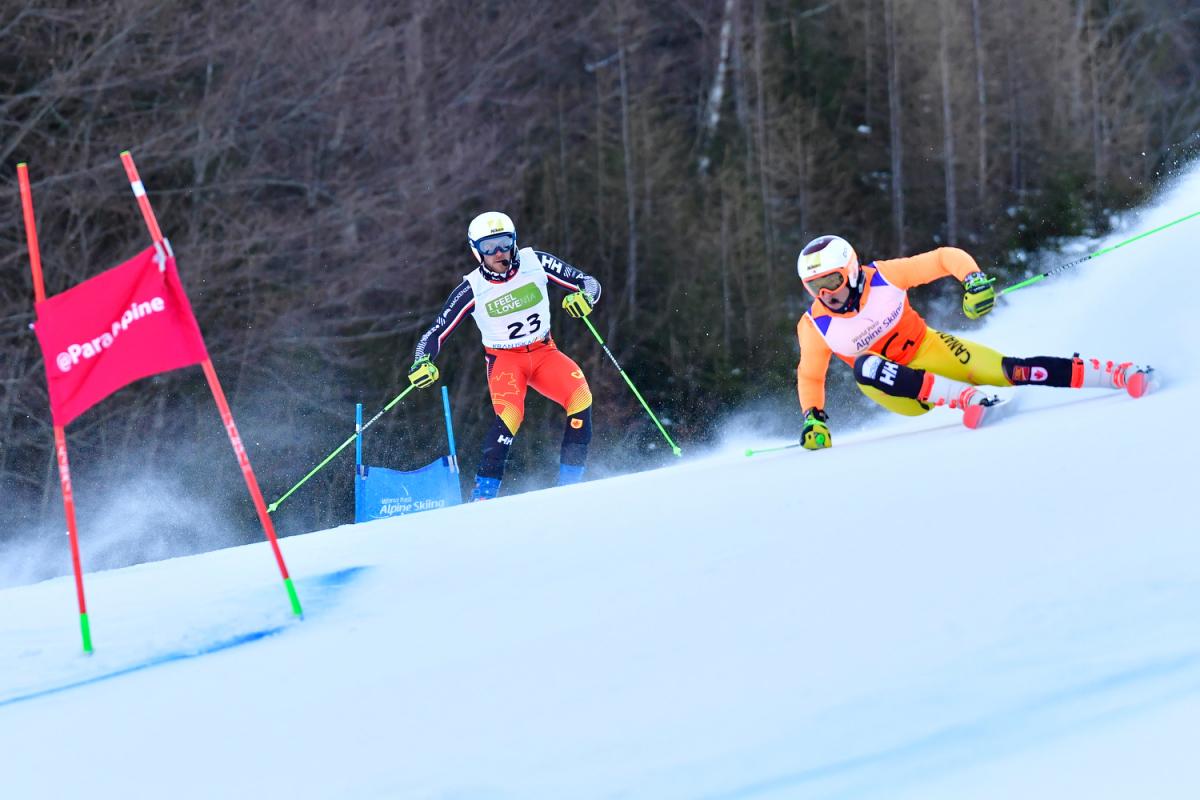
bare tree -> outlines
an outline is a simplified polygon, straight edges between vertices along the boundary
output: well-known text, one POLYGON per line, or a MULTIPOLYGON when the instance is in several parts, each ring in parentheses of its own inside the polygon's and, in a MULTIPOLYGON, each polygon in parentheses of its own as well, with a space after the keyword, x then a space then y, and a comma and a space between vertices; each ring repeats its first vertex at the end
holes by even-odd
POLYGON ((958 214, 956 176, 956 153, 954 120, 952 96, 952 70, 949 51, 949 35, 950 20, 947 0, 939 0, 939 66, 941 90, 943 131, 943 158, 945 174, 946 227, 947 241, 950 245, 958 245, 958 214))
POLYGON ((980 0, 971 0, 972 16, 972 38, 976 69, 975 78, 977 101, 976 128, 977 140, 977 204, 980 214, 986 214, 988 195, 987 189, 988 175, 987 131, 988 113, 987 82, 985 78, 986 53, 982 33, 983 26, 980 4, 980 0))
POLYGON ((906 251, 905 226, 905 207, 903 169, 903 131, 899 48, 895 16, 895 5, 898 0, 883 0, 885 16, 885 36, 888 60, 889 129, 890 133, 891 187, 893 229, 895 248, 902 253, 906 251))

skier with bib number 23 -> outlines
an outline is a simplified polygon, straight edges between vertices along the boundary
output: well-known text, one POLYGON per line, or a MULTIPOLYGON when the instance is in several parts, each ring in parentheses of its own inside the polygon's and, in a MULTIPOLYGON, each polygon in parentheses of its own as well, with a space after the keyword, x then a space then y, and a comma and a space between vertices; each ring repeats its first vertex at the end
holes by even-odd
POLYGON ((810 241, 796 260, 799 276, 814 302, 796 326, 801 347, 797 375, 799 400, 805 416, 800 444, 811 450, 832 446, 825 410, 825 377, 832 354, 851 366, 861 392, 890 411, 914 417, 942 405, 961 410, 965 426, 975 429, 998 399, 975 386, 1038 385, 1056 387, 1123 389, 1136 398, 1148 390, 1149 369, 1126 362, 1044 356, 1017 358, 1005 356, 991 348, 930 328, 909 303, 906 290, 950 275, 963 283, 963 314, 973 320, 990 311, 996 298, 991 283, 968 253, 958 248, 945 247, 910 257, 860 264, 853 248, 843 238, 825 235, 810 241))
POLYGON ((590 388, 579 366, 557 348, 550 334, 550 306, 546 287, 552 282, 569 292, 561 305, 573 318, 590 314, 602 291, 597 280, 548 253, 518 246, 515 225, 506 214, 492 211, 477 216, 468 227, 468 243, 479 265, 452 291, 434 324, 419 339, 408 378, 419 389, 434 385, 440 374, 433 362, 446 338, 469 312, 480 330, 485 353, 487 376, 495 418, 485 441, 470 500, 485 500, 497 497, 510 447, 523 419, 527 386, 564 407, 567 417, 560 455, 559 485, 575 483, 582 479, 592 432, 590 388))

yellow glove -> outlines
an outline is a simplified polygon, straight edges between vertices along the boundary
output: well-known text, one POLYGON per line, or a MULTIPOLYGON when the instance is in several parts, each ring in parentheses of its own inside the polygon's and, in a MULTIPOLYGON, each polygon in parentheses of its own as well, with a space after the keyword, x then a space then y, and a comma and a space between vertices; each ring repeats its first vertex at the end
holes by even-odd
POLYGON ((410 368, 408 376, 411 384, 418 388, 425 388, 436 383, 439 377, 439 370, 431 361, 427 356, 416 361, 410 368))
POLYGON ((829 429, 826 423, 827 417, 821 409, 813 408, 806 413, 801 439, 801 444, 806 449, 813 450, 831 447, 832 442, 829 429))
POLYGON ((575 318, 580 318, 588 316, 592 310, 592 305, 587 296, 584 292, 579 291, 569 294, 564 297, 562 305, 569 315, 575 318))
POLYGON ((973 272, 963 282, 964 291, 963 304, 963 312, 971 320, 977 319, 992 310, 995 302, 995 294, 992 284, 995 279, 989 279, 981 272, 973 272))

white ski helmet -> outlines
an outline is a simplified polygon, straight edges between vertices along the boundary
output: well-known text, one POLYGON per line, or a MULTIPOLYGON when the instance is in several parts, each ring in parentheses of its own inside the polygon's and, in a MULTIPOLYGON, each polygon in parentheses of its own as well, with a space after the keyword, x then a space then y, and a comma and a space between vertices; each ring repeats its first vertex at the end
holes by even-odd
POLYGON ((507 249, 513 257, 516 253, 517 232, 514 223, 508 215, 497 211, 490 211, 479 215, 472 220, 468 228, 468 241, 477 262, 482 263, 482 254, 490 255, 507 249))
POLYGON ((818 299, 822 290, 834 292, 848 284, 853 291, 858 287, 861 271, 857 255, 849 243, 841 237, 830 235, 824 235, 814 239, 804 246, 797 259, 797 271, 807 291, 818 299))

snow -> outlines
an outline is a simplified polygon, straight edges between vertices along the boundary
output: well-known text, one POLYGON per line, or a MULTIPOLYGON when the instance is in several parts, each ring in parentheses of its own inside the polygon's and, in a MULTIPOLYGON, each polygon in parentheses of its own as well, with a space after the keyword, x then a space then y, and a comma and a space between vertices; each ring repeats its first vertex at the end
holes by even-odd
MULTIPOLYGON (((281 543, 307 615, 295 621, 266 543, 86 575, 95 654, 82 655, 70 576, 0 591, 0 796, 25 797, 556 798, 1193 798, 1200 795, 1194 740, 1200 721, 1200 545, 1192 489, 1200 326, 1189 302, 1200 281, 1186 257, 1200 239, 1200 220, 1174 227, 1006 298, 983 326, 958 332, 1012 354, 1082 354, 1153 362, 1162 385, 1138 402, 1116 392, 1022 389, 1018 411, 977 431, 966 431, 943 409, 920 419, 885 418, 860 431, 833 430, 834 448, 814 454, 794 449, 746 459, 744 449, 784 443, 741 434, 710 453, 691 453, 671 468, 285 539, 281 543)), ((1200 173, 1192 173, 1152 209, 1130 218, 1103 246, 1194 211, 1200 173)))

